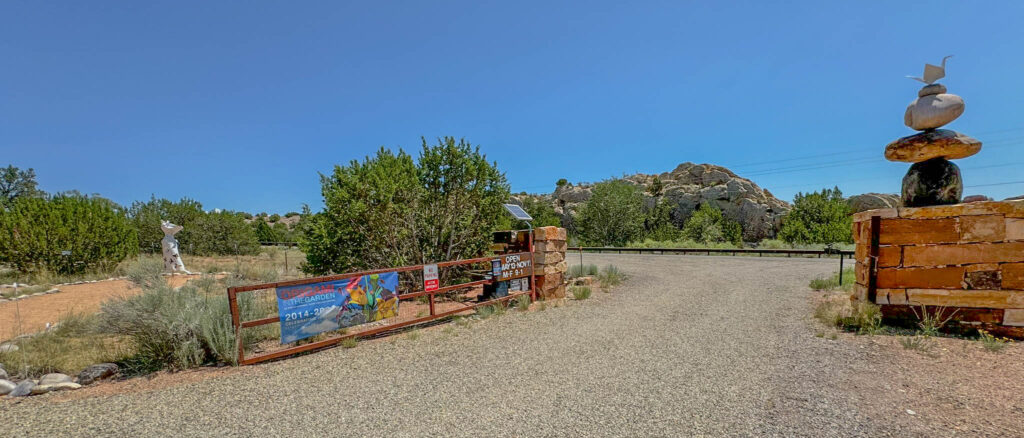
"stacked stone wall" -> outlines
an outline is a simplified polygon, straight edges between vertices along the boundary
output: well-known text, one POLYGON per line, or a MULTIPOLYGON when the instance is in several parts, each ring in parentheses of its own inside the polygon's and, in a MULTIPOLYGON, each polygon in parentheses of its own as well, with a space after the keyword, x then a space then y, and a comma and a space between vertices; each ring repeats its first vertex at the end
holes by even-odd
POLYGON ((866 300, 870 274, 871 216, 880 216, 879 248, 876 273, 877 289, 875 303, 881 305, 886 316, 909 316, 910 306, 944 307, 956 311, 955 319, 968 324, 996 326, 1004 333, 1016 336, 1024 336, 1024 200, 997 202, 980 202, 942 206, 872 210, 854 214, 853 230, 856 247, 856 278, 855 299, 866 300))
POLYGON ((539 297, 543 299, 556 299, 565 297, 565 282, 567 270, 567 264, 565 257, 567 246, 566 238, 567 234, 564 228, 550 226, 548 227, 540 227, 534 230, 534 269, 539 297))

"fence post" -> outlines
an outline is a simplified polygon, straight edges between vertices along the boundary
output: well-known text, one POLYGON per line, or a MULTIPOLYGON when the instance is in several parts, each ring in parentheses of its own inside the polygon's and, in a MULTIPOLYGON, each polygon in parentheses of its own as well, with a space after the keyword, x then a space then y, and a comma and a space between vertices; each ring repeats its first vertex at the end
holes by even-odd
POLYGON ((842 286, 843 282, 843 271, 844 267, 843 266, 844 256, 842 252, 840 252, 840 264, 839 281, 839 285, 842 286))
POLYGON ((870 229, 871 234, 870 239, 869 259, 870 265, 869 264, 867 299, 869 303, 875 303, 877 292, 877 270, 879 251, 880 216, 871 216, 870 229))

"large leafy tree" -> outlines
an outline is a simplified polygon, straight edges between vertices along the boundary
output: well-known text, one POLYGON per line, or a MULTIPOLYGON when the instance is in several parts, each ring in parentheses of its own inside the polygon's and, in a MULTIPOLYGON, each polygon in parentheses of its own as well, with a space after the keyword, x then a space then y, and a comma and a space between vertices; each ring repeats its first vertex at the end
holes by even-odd
POLYGON ((6 168, 0 168, 0 209, 9 208, 17 198, 39 198, 45 196, 45 193, 37 188, 36 176, 33 169, 22 170, 9 164, 6 168))
POLYGON ((681 234, 680 229, 676 227, 670 216, 675 205, 670 201, 656 196, 652 207, 645 212, 643 238, 657 241, 672 241, 678 239, 681 234))
POLYGON ((850 206, 844 201, 840 188, 836 187, 832 189, 824 189, 820 192, 814 192, 806 194, 798 193, 795 197, 792 210, 784 217, 779 234, 780 239, 788 243, 804 244, 811 243, 852 243, 852 222, 850 206))
POLYGON ((102 198, 57 195, 49 198, 19 197, 5 210, 0 210, 0 258, 21 272, 29 272, 46 270, 63 274, 78 273, 91 270, 109 271, 126 257, 137 252, 138 246, 136 234, 123 209, 112 202, 102 198))
POLYGON ((509 186, 503 173, 475 147, 464 141, 445 136, 432 145, 424 139, 418 160, 401 150, 396 153, 384 148, 361 162, 353 160, 347 166, 336 166, 331 176, 320 175, 325 209, 312 216, 307 208, 300 226, 300 245, 307 255, 306 272, 318 274, 469 258, 482 254, 490 244, 490 234, 500 222, 503 213, 501 204, 509 200, 509 186))
POLYGON ((562 227, 561 217, 555 210, 550 202, 542 198, 540 199, 528 196, 521 199, 520 203, 523 208, 533 219, 531 223, 533 227, 555 226, 562 227))
POLYGON ((595 184, 592 189, 592 195, 588 202, 580 209, 576 220, 582 238, 586 243, 599 245, 622 246, 641 237, 644 229, 643 195, 638 187, 621 179, 614 179, 595 184))
POLYGON ((709 203, 704 203, 687 219, 682 231, 685 237, 704 244, 728 242, 739 246, 742 242, 742 230, 740 225, 736 222, 724 217, 719 209, 709 203))

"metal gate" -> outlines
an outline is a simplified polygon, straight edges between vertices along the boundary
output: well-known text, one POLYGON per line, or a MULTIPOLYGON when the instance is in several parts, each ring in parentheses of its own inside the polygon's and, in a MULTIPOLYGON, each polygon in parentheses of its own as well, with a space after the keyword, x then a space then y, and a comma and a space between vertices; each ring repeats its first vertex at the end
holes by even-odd
POLYGON ((339 343, 348 338, 369 336, 442 318, 473 310, 478 307, 501 303, 527 294, 532 300, 536 299, 536 286, 532 260, 532 232, 529 243, 530 251, 470 259, 435 263, 439 269, 450 268, 458 266, 488 264, 488 268, 508 257, 529 262, 515 273, 487 277, 483 279, 444 286, 431 290, 420 289, 403 293, 398 290, 399 314, 402 309, 400 302, 426 298, 428 308, 412 317, 397 317, 352 328, 353 332, 340 332, 335 336, 301 345, 296 345, 246 358, 243 340, 243 330, 281 322, 279 314, 242 322, 239 304, 240 294, 271 290, 276 292, 277 288, 329 282, 376 274, 412 272, 422 270, 425 265, 414 265, 268 283, 231 287, 227 291, 232 321, 237 343, 237 358, 240 365, 252 364, 331 346, 339 343), (506 296, 468 303, 447 301, 439 304, 434 296, 464 290, 472 290, 501 281, 529 278, 529 285, 521 290, 509 292, 506 296), (445 305, 443 309, 436 308, 441 304, 445 305))

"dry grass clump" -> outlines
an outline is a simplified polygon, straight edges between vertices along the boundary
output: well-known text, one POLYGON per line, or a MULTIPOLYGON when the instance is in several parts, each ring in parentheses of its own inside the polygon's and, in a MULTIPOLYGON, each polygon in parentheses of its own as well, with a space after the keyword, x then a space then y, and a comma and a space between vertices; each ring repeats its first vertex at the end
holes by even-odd
POLYGON ((990 352, 997 353, 1001 351, 1009 344, 1013 341, 1005 337, 997 337, 985 330, 978 330, 979 335, 978 339, 981 343, 984 349, 990 352))
POLYGON ((827 326, 834 327, 863 334, 875 334, 882 330, 882 315, 879 307, 875 304, 859 301, 851 303, 846 296, 836 296, 822 300, 815 309, 814 317, 827 326))
POLYGON ((24 378, 35 377, 49 373, 62 373, 74 376, 87 366, 97 363, 116 361, 123 353, 126 345, 118 338, 104 334, 98 330, 98 320, 95 315, 69 314, 64 316, 56 326, 42 333, 15 341, 19 350, 0 354, 0 362, 11 375, 24 378))
POLYGON ((586 300, 591 296, 592 292, 591 288, 586 286, 574 286, 570 289, 575 300, 586 300))
POLYGON ((830 291, 841 290, 847 292, 851 291, 855 280, 853 268, 843 269, 843 284, 839 285, 839 273, 837 272, 828 277, 821 277, 811 280, 809 285, 811 289, 818 291, 830 291))
POLYGON ((584 265, 574 265, 570 266, 567 274, 569 279, 576 278, 586 276, 593 276, 598 274, 599 270, 598 266, 595 264, 588 264, 584 265))

